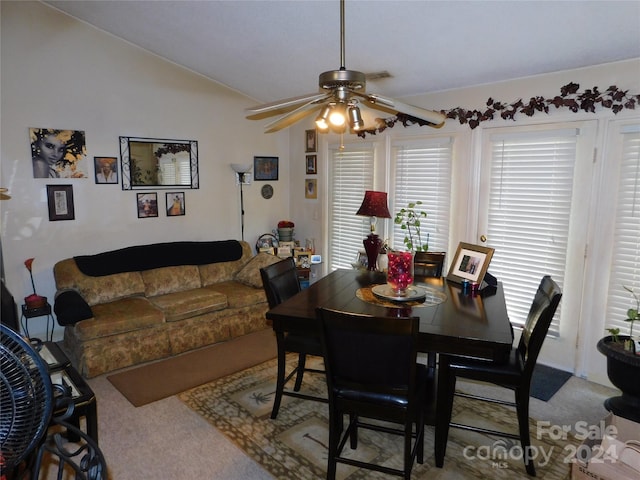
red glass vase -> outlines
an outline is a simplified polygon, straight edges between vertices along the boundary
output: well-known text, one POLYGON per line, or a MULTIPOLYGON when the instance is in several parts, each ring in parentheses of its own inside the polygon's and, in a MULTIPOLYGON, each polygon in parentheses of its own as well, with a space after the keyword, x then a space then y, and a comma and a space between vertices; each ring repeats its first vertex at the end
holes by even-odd
POLYGON ((388 259, 387 282, 397 297, 406 296, 408 287, 413 283, 414 275, 414 261, 412 252, 395 252, 389 251, 387 255, 388 259))

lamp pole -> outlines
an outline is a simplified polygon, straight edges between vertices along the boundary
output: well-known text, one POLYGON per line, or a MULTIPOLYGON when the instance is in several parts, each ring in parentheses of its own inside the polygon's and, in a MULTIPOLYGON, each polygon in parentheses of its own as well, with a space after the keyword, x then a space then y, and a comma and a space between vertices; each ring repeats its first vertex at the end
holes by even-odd
POLYGON ((241 229, 241 238, 244 242, 244 217, 245 213, 244 209, 243 190, 243 185, 247 180, 246 175, 250 172, 252 168, 251 164, 244 165, 236 163, 233 163, 230 165, 232 169, 236 174, 236 179, 240 186, 241 229))
POLYGON ((245 215, 243 199, 243 184, 245 180, 245 176, 246 172, 239 172, 238 174, 240 185, 240 190, 241 212, 241 238, 243 242, 244 240, 244 215, 245 215))

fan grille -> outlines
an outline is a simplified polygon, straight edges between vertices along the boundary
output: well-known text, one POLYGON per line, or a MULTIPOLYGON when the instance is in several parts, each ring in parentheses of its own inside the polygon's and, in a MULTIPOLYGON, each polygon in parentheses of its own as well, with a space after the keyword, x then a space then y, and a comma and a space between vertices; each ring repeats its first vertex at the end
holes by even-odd
POLYGON ((0 446, 5 466, 12 468, 21 462, 37 444, 46 430, 50 420, 52 405, 52 389, 50 377, 45 363, 27 342, 14 332, 3 325, 0 325, 1 333, 0 358, 0 446))

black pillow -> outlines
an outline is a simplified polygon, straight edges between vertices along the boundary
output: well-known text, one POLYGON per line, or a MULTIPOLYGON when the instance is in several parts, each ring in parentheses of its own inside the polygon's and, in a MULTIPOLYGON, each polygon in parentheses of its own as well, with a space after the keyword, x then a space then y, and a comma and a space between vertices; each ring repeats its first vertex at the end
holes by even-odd
POLYGON ((74 290, 68 290, 60 292, 56 297, 54 304, 54 311, 56 315, 57 321, 61 326, 73 325, 82 320, 92 318, 93 314, 91 308, 78 292, 74 290))

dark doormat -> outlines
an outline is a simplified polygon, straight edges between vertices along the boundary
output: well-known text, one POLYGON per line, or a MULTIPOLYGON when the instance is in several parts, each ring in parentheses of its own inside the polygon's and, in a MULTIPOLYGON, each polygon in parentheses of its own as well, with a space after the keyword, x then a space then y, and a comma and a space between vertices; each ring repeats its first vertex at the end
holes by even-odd
POLYGON ((571 373, 541 364, 537 364, 532 375, 531 388, 530 396, 547 402, 564 384, 572 375, 571 373))

